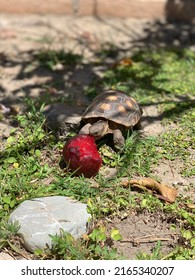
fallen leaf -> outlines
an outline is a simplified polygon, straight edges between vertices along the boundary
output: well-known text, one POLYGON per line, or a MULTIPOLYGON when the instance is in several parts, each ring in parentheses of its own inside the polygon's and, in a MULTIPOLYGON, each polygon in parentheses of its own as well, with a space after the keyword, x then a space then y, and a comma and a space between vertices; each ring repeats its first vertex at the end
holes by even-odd
POLYGON ((113 67, 123 66, 124 67, 132 66, 133 64, 133 60, 132 62, 131 58, 126 58, 122 59, 119 61, 113 64, 113 67))
POLYGON ((129 185, 129 184, 137 187, 143 189, 145 189, 150 192, 152 191, 156 191, 160 194, 157 195, 158 198, 168 202, 172 203, 175 201, 177 194, 177 190, 170 187, 161 183, 159 183, 156 181, 150 178, 145 178, 143 179, 137 179, 127 180, 123 182, 124 187, 125 186, 129 185))
POLYGON ((190 209, 195 209, 195 204, 193 204, 189 203, 188 205, 187 203, 187 207, 190 209))

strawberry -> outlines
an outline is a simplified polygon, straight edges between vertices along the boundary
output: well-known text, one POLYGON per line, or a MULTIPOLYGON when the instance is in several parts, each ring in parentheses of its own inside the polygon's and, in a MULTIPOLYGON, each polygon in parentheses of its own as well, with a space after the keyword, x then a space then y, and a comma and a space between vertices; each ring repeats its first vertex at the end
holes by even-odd
POLYGON ((79 134, 79 135, 73 137, 67 141, 63 148, 63 156, 65 161, 68 165, 68 167, 78 175, 83 174, 84 176, 89 178, 95 176, 98 172, 101 166, 102 162, 102 160, 96 146, 94 137, 90 135, 83 134, 79 134))

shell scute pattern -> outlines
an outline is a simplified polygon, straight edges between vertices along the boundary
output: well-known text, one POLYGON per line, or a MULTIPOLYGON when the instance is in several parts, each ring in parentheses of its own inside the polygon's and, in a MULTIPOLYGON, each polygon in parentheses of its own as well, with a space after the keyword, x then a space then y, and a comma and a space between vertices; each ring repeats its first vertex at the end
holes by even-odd
POLYGON ((90 119, 95 121, 98 119, 102 118, 115 123, 121 125, 125 126, 127 128, 135 125, 139 120, 142 114, 142 110, 135 100, 135 99, 131 97, 126 95, 123 91, 115 90, 109 90, 100 94, 93 100, 92 104, 88 107, 83 115, 82 119, 85 121, 89 121, 90 119))

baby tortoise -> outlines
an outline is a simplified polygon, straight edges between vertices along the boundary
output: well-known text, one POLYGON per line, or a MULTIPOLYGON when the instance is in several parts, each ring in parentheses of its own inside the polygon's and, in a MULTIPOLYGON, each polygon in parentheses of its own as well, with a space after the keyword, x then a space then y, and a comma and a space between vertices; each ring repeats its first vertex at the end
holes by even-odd
POLYGON ((82 134, 88 134, 92 135, 97 139, 99 139, 105 135, 109 133, 113 133, 113 140, 116 147, 123 147, 125 141, 122 132, 132 127, 137 124, 140 119, 142 114, 142 110, 135 100, 131 97, 125 94, 125 92, 118 90, 107 90, 98 95, 88 107, 84 113, 82 117, 82 121, 86 123, 82 128, 79 133, 82 134))

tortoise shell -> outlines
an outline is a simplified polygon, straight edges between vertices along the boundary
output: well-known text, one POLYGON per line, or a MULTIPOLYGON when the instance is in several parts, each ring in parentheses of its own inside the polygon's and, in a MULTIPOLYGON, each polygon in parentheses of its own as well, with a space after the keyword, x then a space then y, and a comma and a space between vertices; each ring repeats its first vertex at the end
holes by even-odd
POLYGON ((124 126, 125 128, 129 128, 137 124, 142 114, 142 110, 135 100, 135 99, 131 97, 126 95, 125 92, 118 90, 107 90, 98 95, 93 101, 91 105, 87 108, 82 117, 82 121, 88 122, 88 121, 93 123, 99 119, 105 119, 114 123, 120 125, 124 126))

